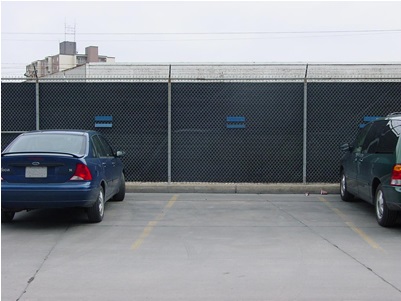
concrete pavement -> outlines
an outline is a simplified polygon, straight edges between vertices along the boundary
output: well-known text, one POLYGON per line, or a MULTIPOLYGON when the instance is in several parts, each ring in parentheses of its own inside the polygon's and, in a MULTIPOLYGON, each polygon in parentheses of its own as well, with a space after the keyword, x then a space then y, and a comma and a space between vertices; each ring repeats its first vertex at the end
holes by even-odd
POLYGON ((83 209, 39 210, 17 213, 14 222, 1 226, 2 278, 1 299, 25 301, 68 301, 72 300, 99 301, 121 300, 176 301, 255 301, 259 300, 290 301, 322 301, 354 300, 373 301, 380 300, 401 301, 400 225, 390 229, 377 226, 373 206, 361 201, 343 202, 339 195, 256 194, 150 193, 128 193, 124 202, 106 202, 105 219, 99 224, 90 224, 83 209))

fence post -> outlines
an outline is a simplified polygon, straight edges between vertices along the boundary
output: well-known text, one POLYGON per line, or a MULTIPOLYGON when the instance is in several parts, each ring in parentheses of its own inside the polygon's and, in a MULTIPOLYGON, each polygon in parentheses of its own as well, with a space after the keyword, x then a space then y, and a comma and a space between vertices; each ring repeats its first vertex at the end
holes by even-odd
POLYGON ((307 80, 308 64, 306 64, 306 67, 304 81, 304 100, 303 121, 303 184, 307 184, 307 117, 308 113, 307 108, 307 80))
POLYGON ((40 111, 39 113, 40 108, 39 87, 39 82, 35 65, 33 65, 34 69, 34 73, 36 78, 35 91, 36 91, 35 102, 36 111, 35 115, 36 123, 36 130, 39 130, 40 128, 40 111))
POLYGON ((169 69, 168 88, 168 184, 172 183, 171 182, 171 142, 172 138, 171 131, 171 65, 169 65, 169 69))

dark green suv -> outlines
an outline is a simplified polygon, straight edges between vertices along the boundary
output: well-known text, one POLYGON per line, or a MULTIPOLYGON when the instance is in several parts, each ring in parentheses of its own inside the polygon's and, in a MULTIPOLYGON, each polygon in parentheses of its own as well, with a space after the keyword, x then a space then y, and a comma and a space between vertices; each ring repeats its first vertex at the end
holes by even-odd
POLYGON ((347 153, 342 157, 340 169, 341 181, 340 189, 341 197, 344 201, 349 201, 356 197, 375 205, 376 217, 379 224, 386 227, 393 226, 396 222, 401 210, 401 113, 392 113, 386 117, 377 119, 367 124, 360 130, 353 144, 343 144, 340 148, 347 153))

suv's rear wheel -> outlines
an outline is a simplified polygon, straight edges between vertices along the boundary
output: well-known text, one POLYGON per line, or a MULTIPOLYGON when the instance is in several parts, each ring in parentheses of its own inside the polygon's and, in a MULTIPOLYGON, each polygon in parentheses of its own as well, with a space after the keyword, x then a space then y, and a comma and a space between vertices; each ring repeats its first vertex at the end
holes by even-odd
POLYGON ((340 187, 340 191, 341 199, 344 201, 350 201, 352 200, 354 196, 350 193, 348 192, 347 185, 347 181, 345 173, 342 170, 341 174, 340 187))
POLYGON ((384 196, 382 188, 382 187, 381 183, 376 190, 375 199, 376 218, 379 225, 380 225, 384 227, 389 227, 393 226, 396 222, 398 217, 398 211, 393 211, 389 209, 388 208, 384 196))

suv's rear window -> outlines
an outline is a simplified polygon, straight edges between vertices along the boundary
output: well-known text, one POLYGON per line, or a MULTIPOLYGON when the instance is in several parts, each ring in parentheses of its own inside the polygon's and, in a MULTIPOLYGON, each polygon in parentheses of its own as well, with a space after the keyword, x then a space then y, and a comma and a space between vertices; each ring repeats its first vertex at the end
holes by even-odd
POLYGON ((364 153, 376 153, 389 154, 394 153, 401 131, 401 124, 400 120, 379 120, 370 124, 370 126, 363 129, 364 132, 361 132, 360 136, 360 140, 358 146, 362 143, 360 151, 364 153))
POLYGON ((41 134, 37 134, 20 136, 10 147, 6 152, 56 152, 69 153, 79 155, 84 155, 86 147, 86 140, 84 135, 69 134, 53 133, 45 133, 41 134))
POLYGON ((401 123, 398 122, 398 124, 392 120, 390 120, 387 124, 380 136, 379 138, 379 142, 376 153, 393 153, 395 150, 401 131, 401 123))

